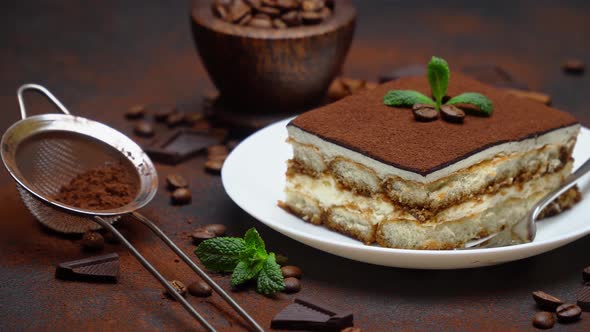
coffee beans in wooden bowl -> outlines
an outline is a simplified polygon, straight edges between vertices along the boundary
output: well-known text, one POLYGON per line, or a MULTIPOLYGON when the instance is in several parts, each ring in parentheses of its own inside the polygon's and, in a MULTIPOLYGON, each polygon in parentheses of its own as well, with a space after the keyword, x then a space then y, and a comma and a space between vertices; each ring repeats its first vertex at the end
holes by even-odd
POLYGON ((215 16, 227 22, 243 26, 247 26, 265 29, 282 29, 304 25, 311 25, 320 24, 331 16, 334 9, 334 1, 326 0, 215 0, 212 6, 212 9, 215 16))

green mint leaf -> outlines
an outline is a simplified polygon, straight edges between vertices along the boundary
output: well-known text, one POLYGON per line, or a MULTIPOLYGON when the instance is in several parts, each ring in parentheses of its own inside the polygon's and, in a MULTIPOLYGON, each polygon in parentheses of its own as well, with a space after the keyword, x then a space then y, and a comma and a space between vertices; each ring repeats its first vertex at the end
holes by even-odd
POLYGON ((245 261, 240 261, 236 266, 231 277, 231 284, 233 288, 248 281, 255 278, 259 273, 262 270, 265 260, 260 260, 254 264, 250 264, 245 261))
POLYGON ((446 104, 467 104, 475 106, 480 111, 486 116, 490 116, 493 111, 493 104, 491 100, 483 95, 478 93, 471 92, 467 92, 454 97, 449 100, 446 104))
POLYGON ((251 228, 245 233, 244 238, 247 247, 251 248, 255 248, 258 251, 266 253, 265 244, 264 242, 255 228, 251 228))
POLYGON ((252 264, 259 261, 265 261, 268 255, 265 250, 261 250, 254 247, 246 247, 239 255, 239 261, 241 261, 245 262, 249 264, 252 264))
POLYGON ((275 255, 274 253, 270 253, 267 258, 263 265, 263 266, 258 275, 257 282, 257 291, 265 295, 271 295, 284 289, 285 288, 284 279, 280 267, 276 262, 275 255))
POLYGON ((434 105, 435 104, 432 99, 419 92, 411 90, 390 90, 384 97, 384 105, 391 106, 410 107, 417 103, 434 105))
POLYGON ((450 78, 450 72, 449 67, 447 63, 444 59, 433 56, 427 67, 427 75, 431 90, 436 103, 437 110, 438 108, 439 110, 442 103, 442 99, 446 94, 450 78))
POLYGON ((204 241, 196 248, 195 253, 208 270, 219 272, 231 272, 235 268, 239 261, 240 254, 246 247, 245 241, 241 238, 229 237, 220 237, 204 241))

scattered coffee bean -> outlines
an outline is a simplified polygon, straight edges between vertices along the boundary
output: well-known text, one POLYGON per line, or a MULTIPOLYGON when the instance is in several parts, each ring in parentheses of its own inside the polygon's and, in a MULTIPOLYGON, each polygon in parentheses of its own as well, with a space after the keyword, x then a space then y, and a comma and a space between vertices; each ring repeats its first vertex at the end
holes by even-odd
POLYGON ((540 329, 549 329, 553 327, 555 323, 555 321, 554 314, 550 312, 537 312, 534 316, 532 321, 533 325, 534 326, 540 329))
POLYGON ((566 303, 559 306, 556 310, 557 318, 560 323, 567 323, 576 321, 580 318, 582 311, 580 307, 575 304, 566 303))
POLYGON ((288 257, 281 254, 276 254, 276 262, 281 266, 285 266, 288 262, 288 257))
POLYGON ((175 112, 171 114, 166 118, 166 124, 170 127, 175 127, 180 125, 184 123, 185 119, 185 117, 183 113, 179 112, 175 112))
POLYGON ((453 105, 443 105, 440 107, 440 111, 442 119, 448 122, 455 123, 462 123, 464 120, 465 116, 465 112, 459 108, 453 105))
POLYGON ((580 292, 578 294, 577 300, 577 304, 583 311, 590 312, 590 287, 586 286, 584 286, 580 292))
POLYGON ((568 59, 562 63, 562 68, 564 72, 572 74, 580 74, 584 72, 585 70, 585 64, 583 61, 576 59, 568 59))
POLYGON ((292 293, 296 293, 300 291, 301 289, 301 284, 299 280, 299 279, 293 277, 289 277, 284 279, 285 287, 283 291, 283 292, 291 294, 292 293))
POLYGON ((582 272, 582 276, 584 281, 586 282, 590 282, 590 266, 584 268, 582 272))
POLYGON ((192 240, 195 245, 199 245, 202 242, 206 240, 211 239, 216 237, 216 234, 212 232, 208 231, 204 229, 198 229, 194 231, 193 231, 191 235, 192 240))
POLYGON ((206 161, 204 166, 206 171, 212 174, 220 174, 221 170, 222 170, 224 161, 220 160, 211 159, 206 161))
POLYGON ((299 26, 304 23, 307 24, 318 24, 329 18, 332 14, 334 7, 334 1, 316 0, 216 0, 212 6, 212 10, 215 16, 227 22, 254 27, 267 29, 269 28, 282 29, 299 26))
POLYGON ((555 311, 558 307, 564 303, 562 300, 553 296, 542 291, 533 291, 532 295, 538 307, 544 310, 551 311, 555 311))
POLYGON ((426 104, 415 104, 412 108, 414 117, 416 121, 423 122, 429 122, 438 119, 438 113, 439 113, 434 106, 426 104))
POLYGON ((153 136, 155 132, 153 127, 149 122, 145 121, 140 121, 142 122, 137 123, 135 127, 134 128, 134 132, 137 136, 146 137, 151 137, 153 136))
POLYGON ((84 233, 84 234, 82 238, 82 245, 85 250, 90 251, 99 251, 103 249, 104 247, 104 238, 100 233, 92 231, 91 231, 84 233))
POLYGON ((341 332, 362 332, 362 329, 361 329, 357 327, 347 327, 340 331, 341 332))
POLYGON ((225 225, 221 224, 209 224, 207 225, 202 226, 197 230, 205 230, 216 235, 217 236, 223 236, 226 234, 227 228, 225 225))
POLYGON ((205 282, 203 280, 191 283, 188 287, 188 291, 191 295, 199 297, 208 297, 212 295, 212 288, 205 282))
POLYGON ((191 199, 192 199, 192 195, 191 191, 185 188, 179 188, 175 190, 174 190, 171 196, 171 197, 173 204, 182 205, 190 203, 191 199))
POLYGON ((166 179, 167 185, 169 189, 173 190, 181 188, 186 188, 188 187, 188 183, 185 178, 180 175, 176 174, 169 174, 166 179))
POLYGON ((302 271, 299 267, 291 265, 289 265, 281 267, 281 271, 284 278, 288 278, 291 277, 295 278, 300 279, 302 275, 302 271))
POLYGON ((177 112, 176 106, 170 105, 149 105, 145 107, 148 111, 148 112, 152 114, 154 118, 157 122, 165 122, 170 115, 177 112))
MULTIPOLYGON (((181 281, 175 280, 173 280, 169 282, 172 287, 182 296, 185 297, 187 293, 187 287, 181 281)), ((169 293, 167 289, 166 289, 164 293, 169 297, 174 299, 174 297, 169 293)))
POLYGON ((207 151, 208 157, 221 156, 227 156, 229 152, 228 148, 224 145, 218 144, 220 145, 213 145, 207 148, 207 151))
POLYGON ((145 113, 145 106, 143 105, 136 105, 131 107, 130 107, 126 113, 125 114, 126 118, 131 119, 138 119, 143 117, 145 113))

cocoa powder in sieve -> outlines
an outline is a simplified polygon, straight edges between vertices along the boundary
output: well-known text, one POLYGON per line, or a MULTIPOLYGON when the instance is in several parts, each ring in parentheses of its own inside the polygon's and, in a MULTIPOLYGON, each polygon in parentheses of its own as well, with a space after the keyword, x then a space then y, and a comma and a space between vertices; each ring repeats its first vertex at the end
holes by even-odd
POLYGON ((120 163, 116 163, 105 165, 80 174, 71 180, 68 184, 61 187, 54 199, 67 205, 79 208, 91 210, 106 210, 121 207, 131 202, 135 197, 137 193, 137 187, 138 180, 135 174, 130 171, 128 167, 120 163))

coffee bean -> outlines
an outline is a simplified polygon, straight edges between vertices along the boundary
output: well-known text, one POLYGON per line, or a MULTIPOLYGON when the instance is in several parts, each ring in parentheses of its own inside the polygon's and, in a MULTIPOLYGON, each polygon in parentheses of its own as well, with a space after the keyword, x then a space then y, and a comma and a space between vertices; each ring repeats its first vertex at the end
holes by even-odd
MULTIPOLYGON (((181 296, 185 297, 187 293, 187 287, 181 281, 175 280, 173 280, 169 282, 170 284, 181 296)), ((171 298, 173 298, 172 294, 169 293, 167 289, 166 289, 164 293, 171 298)))
POLYGON ((564 61, 562 65, 562 68, 564 72, 572 74, 580 74, 584 72, 585 70, 585 63, 580 60, 576 59, 569 59, 565 61, 564 61))
POLYGON ((532 294, 534 300, 539 308, 549 311, 555 311, 557 307, 563 304, 564 302, 558 298, 555 297, 542 291, 533 291, 532 294))
POLYGON ((277 7, 287 10, 290 9, 296 9, 300 6, 299 5, 298 1, 294 0, 277 0, 277 7))
POLYGON ((299 279, 293 277, 289 277, 284 279, 285 287, 283 291, 283 292, 288 293, 296 293, 300 291, 301 289, 301 284, 299 280, 299 279))
POLYGON ((281 19, 290 27, 297 26, 301 25, 301 18, 298 11, 289 11, 281 16, 281 19))
POLYGON ((211 239, 216 237, 216 234, 207 230, 203 229, 197 229, 191 233, 191 237, 194 244, 197 245, 206 240, 211 239))
POLYGON ((260 12, 268 15, 271 17, 275 17, 279 15, 280 14, 280 10, 277 8, 265 6, 261 6, 258 10, 260 12))
POLYGON ((345 87, 351 95, 359 92, 365 89, 366 83, 366 81, 362 80, 354 79, 346 77, 341 77, 340 79, 345 87))
POLYGON ((283 29, 287 28, 287 26, 285 22, 284 22, 280 19, 274 19, 272 22, 273 26, 277 29, 283 29))
POLYGON ((584 286, 580 292, 578 294, 577 300, 577 304, 583 311, 590 312, 590 287, 586 286, 584 286))
POLYGON ((260 7, 262 3, 261 0, 245 0, 247 4, 254 8, 258 8, 260 7))
POLYGON ((314 12, 319 10, 323 8, 325 4, 324 1, 318 0, 303 0, 301 6, 304 12, 314 12))
POLYGON ((206 171, 212 174, 220 174, 221 170, 222 170, 224 161, 220 160, 211 159, 206 161, 204 166, 206 171))
POLYGON ((228 9, 230 20, 233 22, 237 22, 245 16, 251 13, 251 8, 242 0, 234 0, 231 4, 228 9))
POLYGON ((582 276, 584 281, 586 282, 590 282, 590 266, 584 268, 582 272, 582 276))
POLYGON ((440 111, 442 119, 448 122, 455 123, 462 123, 464 120, 465 116, 465 112, 457 107, 453 105, 443 105, 440 107, 440 111))
POLYGON ((282 266, 286 265, 288 262, 288 257, 281 254, 276 254, 276 260, 277 264, 278 264, 282 266))
POLYGON ((131 119, 136 119, 141 118, 144 116, 145 112, 145 106, 143 105, 137 105, 130 107, 128 110, 125 114, 126 118, 131 119))
POLYGON ((249 14, 248 14, 242 18, 238 23, 240 25, 245 26, 243 25, 248 25, 251 20, 252 20, 253 16, 249 14))
POLYGON ((145 107, 147 109, 149 113, 153 114, 154 119, 158 122, 165 122, 170 115, 177 112, 176 106, 170 105, 149 105, 145 107))
POLYGON ((185 119, 185 117, 183 113, 181 112, 175 112, 167 116, 166 123, 168 126, 169 127, 175 127, 184 123, 185 119))
POLYGON ((303 24, 316 24, 321 23, 323 19, 323 15, 319 12, 318 12, 305 11, 300 13, 303 24))
POLYGON ((191 191, 185 188, 179 188, 175 190, 174 190, 171 196, 172 202, 173 204, 182 205, 190 203, 191 199, 192 199, 192 195, 191 191))
POLYGON ((208 224, 198 228, 197 230, 205 230, 214 234, 217 236, 222 236, 226 234, 227 228, 225 225, 221 224, 208 224))
POLYGON ((175 174, 171 174, 167 176, 166 181, 169 189, 175 190, 175 189, 188 187, 188 182, 181 175, 175 174))
POLYGON ((557 318, 560 323, 567 323, 576 321, 580 318, 582 311, 580 307, 575 304, 567 303, 559 306, 556 310, 557 318))
POLYGON ((434 106, 426 104, 416 104, 412 107, 413 111, 413 114, 416 121, 423 122, 429 122, 438 119, 438 113, 439 113, 434 106))
POLYGON ((216 3, 212 6, 214 14, 219 18, 223 20, 227 20, 228 18, 228 11, 224 5, 217 3, 216 3))
POLYGON ((362 332, 362 329, 361 329, 357 327, 348 327, 343 329, 339 332, 362 332))
POLYGON ((192 282, 188 287, 188 291, 191 295, 199 297, 208 297, 212 295, 212 289, 206 282, 202 281, 192 282))
POLYGON ((291 277, 295 278, 300 279, 302 275, 302 271, 299 267, 291 265, 289 265, 281 267, 281 271, 284 278, 288 278, 291 277))
POLYGON ((137 123, 135 127, 134 128, 134 132, 137 136, 146 137, 151 137, 153 136, 155 132, 153 127, 149 122, 145 121, 140 121, 142 122, 137 123))
POLYGON ((534 326, 540 329, 549 329, 553 327, 555 323, 555 319, 553 313, 549 312, 537 312, 534 316, 532 321, 533 325, 534 326))
POLYGON ((248 26, 260 28, 271 28, 272 26, 270 19, 267 19, 255 17, 253 19, 249 21, 248 26))
POLYGON ((100 233, 92 231, 85 232, 82 238, 82 245, 85 250, 90 251, 99 251, 103 249, 104 247, 104 238, 100 233))
POLYGON ((261 3, 264 5, 268 6, 273 7, 277 6, 277 0, 261 0, 261 3))
POLYGON ((219 156, 227 156, 229 152, 227 146, 220 144, 216 144, 218 145, 213 145, 208 147, 207 150, 208 157, 219 156))

